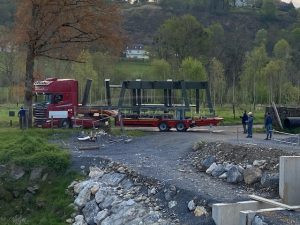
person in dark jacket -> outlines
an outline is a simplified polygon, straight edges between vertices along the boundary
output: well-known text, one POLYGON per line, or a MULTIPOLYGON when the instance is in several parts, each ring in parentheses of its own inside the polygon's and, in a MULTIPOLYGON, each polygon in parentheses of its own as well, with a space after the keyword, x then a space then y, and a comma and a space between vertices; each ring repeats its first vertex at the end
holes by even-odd
POLYGON ((242 119, 242 123, 244 132, 245 135, 247 132, 246 121, 248 121, 248 116, 245 110, 243 116, 239 117, 242 119))
POLYGON ((248 120, 246 122, 248 126, 248 133, 247 138, 252 138, 253 132, 253 120, 254 120, 252 112, 249 112, 248 115, 248 120))
POLYGON ((20 128, 21 129, 23 129, 25 126, 26 112, 26 110, 22 107, 21 107, 18 113, 20 128))
POLYGON ((271 113, 267 113, 266 117, 265 118, 265 127, 267 136, 265 140, 271 140, 272 136, 272 118, 270 114, 271 113))

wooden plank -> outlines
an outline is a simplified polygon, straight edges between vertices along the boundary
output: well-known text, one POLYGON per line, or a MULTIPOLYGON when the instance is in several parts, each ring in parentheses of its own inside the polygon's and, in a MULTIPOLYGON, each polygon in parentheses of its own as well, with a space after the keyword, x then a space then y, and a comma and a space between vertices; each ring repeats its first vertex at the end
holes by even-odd
POLYGON ((83 147, 78 147, 79 150, 93 150, 98 149, 98 150, 102 147, 100 146, 87 146, 83 147))
POLYGON ((300 206, 293 206, 287 205, 283 203, 278 202, 273 200, 268 199, 254 195, 249 195, 249 196, 251 199, 266 203, 272 205, 276 206, 290 210, 295 210, 300 209, 300 206))
POLYGON ((275 113, 276 118, 278 123, 279 123, 281 129, 283 129, 283 125, 282 125, 281 121, 277 108, 274 101, 273 103, 272 101, 272 107, 275 113))

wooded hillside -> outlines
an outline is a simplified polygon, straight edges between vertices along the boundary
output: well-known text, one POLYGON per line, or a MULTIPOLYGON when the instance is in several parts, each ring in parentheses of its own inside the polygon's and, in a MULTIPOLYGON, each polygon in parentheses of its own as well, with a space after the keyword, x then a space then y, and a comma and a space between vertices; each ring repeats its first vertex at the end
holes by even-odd
MULTIPOLYGON (((134 62, 121 62, 116 58, 105 52, 100 52, 98 47, 87 49, 78 56, 88 62, 84 65, 67 62, 51 61, 42 58, 38 59, 35 69, 35 78, 41 78, 49 76, 72 77, 83 81, 87 72, 97 81, 95 86, 102 85, 102 81, 106 76, 116 81, 124 79, 146 78, 159 79, 163 78, 159 72, 164 71, 164 77, 176 79, 209 79, 215 104, 242 102, 248 104, 267 103, 274 101, 280 104, 294 104, 300 102, 300 70, 300 28, 299 11, 291 4, 283 3, 277 0, 258 0, 248 6, 238 7, 237 1, 223 0, 163 0, 158 4, 150 4, 142 3, 131 5, 122 3, 123 27, 128 38, 126 45, 137 43, 145 45, 151 56, 151 61, 142 63, 134 62), (192 74, 200 74, 198 77, 192 74)), ((21 82, 23 73, 22 52, 14 52, 10 53, 1 53, 0 86, 16 86, 21 82), (12 63, 16 60, 16 64, 12 63)), ((1 25, 10 28, 13 23, 14 4, 8 0, 0 0, 1 7, 0 20, 1 25)), ((95 92, 95 100, 103 94, 100 87, 95 92)))

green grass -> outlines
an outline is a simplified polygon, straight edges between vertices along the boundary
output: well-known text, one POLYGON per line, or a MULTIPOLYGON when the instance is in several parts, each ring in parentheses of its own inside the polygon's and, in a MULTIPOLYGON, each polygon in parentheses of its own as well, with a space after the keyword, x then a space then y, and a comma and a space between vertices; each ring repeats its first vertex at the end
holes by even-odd
MULTIPOLYGON (((241 124, 241 120, 240 115, 241 117, 244 111, 245 110, 240 109, 236 109, 236 115, 235 119, 231 109, 229 107, 225 107, 219 108, 221 107, 216 107, 216 115, 220 117, 224 118, 223 125, 237 125, 241 124)), ((264 122, 264 117, 265 113, 264 109, 258 109, 260 110, 253 111, 254 119, 254 124, 263 124, 264 122)))
POLYGON ((79 177, 77 173, 72 172, 68 172, 70 161, 70 156, 68 152, 49 142, 52 138, 56 140, 61 137, 66 137, 71 134, 69 130, 33 129, 22 131, 16 128, 0 128, 0 164, 4 164, 8 165, 15 164, 22 166, 27 172, 23 178, 17 181, 13 180, 8 176, 0 177, 0 225, 13 225, 17 224, 28 225, 61 225, 66 224, 65 221, 69 217, 74 210, 68 206, 73 202, 73 197, 65 193, 65 190, 72 181, 79 177), (31 168, 40 166, 44 168, 44 173, 48 173, 48 178, 44 181, 33 182, 29 180, 29 172, 31 168), (29 200, 24 199, 27 188, 35 184, 39 184, 39 189, 36 194, 32 196, 29 200), (13 196, 14 192, 19 192, 19 196, 13 196))
POLYGON ((119 61, 121 62, 117 63, 116 68, 118 71, 122 71, 123 74, 128 74, 132 77, 130 78, 142 78, 149 74, 149 72, 151 69, 151 62, 149 61, 119 61))
POLYGON ((10 120, 12 120, 12 123, 13 127, 17 127, 18 125, 18 116, 17 116, 19 109, 16 105, 8 104, 4 104, 6 105, 0 105, 0 128, 3 127, 9 127, 10 125, 10 120), (15 112, 15 116, 13 117, 9 117, 9 111, 13 111, 15 112))
POLYGON ((21 165, 27 168, 30 168, 36 166, 44 166, 52 170, 59 171, 64 171, 68 167, 69 163, 69 153, 66 151, 59 148, 55 145, 48 143, 47 137, 49 137, 53 134, 51 130, 32 129, 32 130, 23 131, 16 129, 10 128, 12 129, 0 129, 0 163, 21 165))
POLYGON ((132 137, 140 137, 145 135, 145 133, 143 131, 139 130, 127 130, 125 129, 123 133, 121 130, 121 128, 117 127, 110 129, 110 133, 115 136, 126 135, 132 137))
POLYGON ((74 209, 69 206, 73 201, 73 197, 65 192, 66 187, 75 179, 78 178, 78 174, 70 172, 65 174, 57 175, 50 175, 46 181, 39 184, 40 188, 34 196, 28 200, 26 200, 22 197, 26 191, 26 189, 30 184, 25 178, 18 182, 14 181, 5 181, 2 187, 10 193, 13 191, 17 191, 20 193, 20 197, 16 198, 9 196, 7 201, 0 200, 0 225, 14 225, 14 224, 31 225, 35 224, 42 225, 61 225, 66 224, 65 221, 70 216, 74 209))

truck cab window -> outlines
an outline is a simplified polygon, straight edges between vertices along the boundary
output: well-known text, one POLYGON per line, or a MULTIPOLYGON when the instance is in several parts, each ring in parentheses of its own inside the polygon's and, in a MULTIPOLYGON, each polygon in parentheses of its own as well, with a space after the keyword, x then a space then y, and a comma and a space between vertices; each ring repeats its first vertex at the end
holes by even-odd
POLYGON ((35 94, 35 103, 51 103, 52 95, 50 94, 35 94))
POLYGON ((56 104, 60 102, 63 101, 63 95, 56 94, 55 96, 54 94, 53 103, 56 104))

